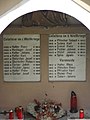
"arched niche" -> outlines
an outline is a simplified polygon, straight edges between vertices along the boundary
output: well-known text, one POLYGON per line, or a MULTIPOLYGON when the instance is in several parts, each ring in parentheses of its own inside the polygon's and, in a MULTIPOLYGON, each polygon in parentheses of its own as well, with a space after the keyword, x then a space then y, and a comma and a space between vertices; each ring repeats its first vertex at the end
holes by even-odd
POLYGON ((65 13, 72 16, 78 20, 82 23, 89 29, 90 29, 90 13, 86 10, 80 6, 76 4, 76 3, 71 0, 62 0, 64 1, 56 0, 52 0, 54 1, 50 0, 43 1, 41 0, 23 0, 23 1, 17 4, 16 6, 9 10, 0 17, 0 33, 13 21, 17 18, 23 15, 34 11, 41 10, 51 10, 58 11, 64 13, 65 13))

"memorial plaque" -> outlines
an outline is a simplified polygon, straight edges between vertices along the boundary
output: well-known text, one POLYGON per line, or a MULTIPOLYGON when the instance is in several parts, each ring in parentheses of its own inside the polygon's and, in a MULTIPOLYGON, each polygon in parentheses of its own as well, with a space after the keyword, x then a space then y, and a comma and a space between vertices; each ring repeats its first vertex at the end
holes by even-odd
POLYGON ((22 35, 4 35, 3 38, 3 69, 4 81, 40 81, 40 35, 38 34, 22 34, 24 35, 20 34, 22 35))
POLYGON ((86 34, 50 34, 49 37, 49 81, 85 81, 86 79, 86 34))

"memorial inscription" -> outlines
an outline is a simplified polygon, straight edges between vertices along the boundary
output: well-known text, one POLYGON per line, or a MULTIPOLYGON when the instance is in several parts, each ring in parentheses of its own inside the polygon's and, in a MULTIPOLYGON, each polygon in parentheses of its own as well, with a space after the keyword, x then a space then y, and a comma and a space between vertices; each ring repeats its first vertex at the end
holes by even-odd
POLYGON ((50 34, 49 37, 49 81, 85 81, 86 79, 86 35, 84 34, 50 34))
POLYGON ((36 34, 37 35, 26 34, 28 35, 24 34, 26 35, 4 35, 3 38, 3 65, 4 77, 4 81, 40 81, 40 35, 36 34))

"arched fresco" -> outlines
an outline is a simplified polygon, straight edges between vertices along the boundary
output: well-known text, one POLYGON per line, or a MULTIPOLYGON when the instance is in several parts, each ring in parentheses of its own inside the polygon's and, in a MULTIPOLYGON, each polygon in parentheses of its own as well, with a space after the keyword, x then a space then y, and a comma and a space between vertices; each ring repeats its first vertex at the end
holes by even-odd
POLYGON ((42 0, 23 0, 21 3, 17 4, 18 5, 14 7, 2 15, 0 17, 0 33, 13 21, 19 17, 23 15, 34 11, 41 10, 52 10, 68 14, 69 15, 70 15, 78 20, 82 23, 89 29, 90 29, 90 15, 89 11, 86 10, 81 7, 75 3, 71 0, 61 0, 63 1, 57 0, 45 0, 45 2, 42 0))

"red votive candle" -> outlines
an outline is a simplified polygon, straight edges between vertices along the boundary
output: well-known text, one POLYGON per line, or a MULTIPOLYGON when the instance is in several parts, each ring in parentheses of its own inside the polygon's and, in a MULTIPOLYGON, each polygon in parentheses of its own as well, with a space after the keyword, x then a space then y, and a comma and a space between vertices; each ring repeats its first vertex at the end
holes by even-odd
POLYGON ((23 119, 23 114, 22 107, 19 107, 18 114, 18 119, 23 119))
POLYGON ((84 109, 80 109, 79 114, 79 118, 82 119, 84 118, 84 109))
POLYGON ((14 119, 14 115, 13 110, 10 110, 9 113, 9 118, 10 120, 14 119))

